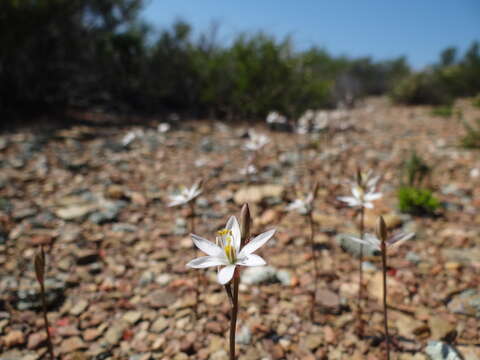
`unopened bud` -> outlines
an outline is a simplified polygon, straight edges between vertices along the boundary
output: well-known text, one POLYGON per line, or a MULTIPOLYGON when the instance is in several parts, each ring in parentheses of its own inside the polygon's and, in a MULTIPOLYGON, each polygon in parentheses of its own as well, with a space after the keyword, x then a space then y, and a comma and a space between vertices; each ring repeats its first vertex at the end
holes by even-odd
POLYGON ((362 173, 360 167, 357 167, 356 178, 357 185, 360 187, 363 187, 362 173))
POLYGON ((45 256, 44 252, 43 247, 41 247, 41 251, 35 255, 34 260, 35 273, 38 281, 39 283, 43 283, 44 281, 45 261, 45 256))
POLYGON ((242 208, 241 211, 240 219, 241 241, 241 247, 243 247, 247 243, 250 236, 250 231, 251 217, 249 207, 247 203, 245 203, 242 208))
POLYGON ((383 242, 386 242, 387 238, 387 227, 384 220, 382 216, 379 216, 376 226, 376 234, 379 239, 383 242))

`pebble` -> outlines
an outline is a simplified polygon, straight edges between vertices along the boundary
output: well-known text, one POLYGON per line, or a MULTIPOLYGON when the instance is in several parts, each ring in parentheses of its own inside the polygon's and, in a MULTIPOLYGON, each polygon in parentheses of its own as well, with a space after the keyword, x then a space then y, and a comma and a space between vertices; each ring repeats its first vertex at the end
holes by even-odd
POLYGON ((426 354, 430 357, 431 360, 463 360, 462 358, 454 348, 447 344, 439 341, 429 341, 425 349, 426 354))

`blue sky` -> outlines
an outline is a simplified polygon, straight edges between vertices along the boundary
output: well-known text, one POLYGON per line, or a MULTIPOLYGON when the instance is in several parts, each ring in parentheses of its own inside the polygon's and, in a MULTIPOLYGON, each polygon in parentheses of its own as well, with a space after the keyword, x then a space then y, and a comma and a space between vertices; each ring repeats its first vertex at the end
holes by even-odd
POLYGON ((192 24, 197 33, 208 29, 214 21, 220 25, 219 40, 228 43, 238 32, 251 32, 262 30, 279 38, 289 34, 293 37, 296 47, 301 50, 315 45, 327 49, 332 55, 371 56, 379 60, 405 55, 412 66, 421 68, 436 61, 441 50, 449 46, 455 46, 463 52, 475 40, 480 40, 480 0, 289 0, 150 0, 143 12, 143 17, 157 28, 165 28, 172 24, 175 19, 181 18, 192 24))

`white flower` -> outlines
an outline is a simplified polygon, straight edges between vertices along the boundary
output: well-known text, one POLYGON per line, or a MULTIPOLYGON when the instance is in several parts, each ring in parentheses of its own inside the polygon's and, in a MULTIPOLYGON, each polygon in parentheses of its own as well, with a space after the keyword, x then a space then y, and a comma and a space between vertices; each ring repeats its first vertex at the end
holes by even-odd
POLYGON ((198 182, 189 188, 183 187, 180 192, 181 193, 175 194, 170 196, 170 202, 167 207, 171 207, 186 204, 197 197, 202 191, 198 182))
POLYGON ((259 150, 263 147, 270 142, 270 141, 269 137, 263 134, 259 134, 255 132, 251 129, 249 132, 249 138, 250 139, 245 142, 244 147, 246 150, 254 151, 258 151, 259 150))
POLYGON ((300 214, 305 215, 312 211, 312 207, 314 198, 314 194, 313 193, 309 193, 306 198, 302 199, 296 199, 287 206, 286 209, 288 211, 298 211, 300 214))
POLYGON ((257 173, 258 171, 254 164, 250 164, 245 167, 239 170, 240 174, 245 176, 246 175, 253 175, 257 173))
POLYGON ((275 233, 274 228, 257 236, 240 249, 241 243, 241 236, 239 224, 235 216, 231 216, 226 224, 226 228, 217 232, 216 244, 194 234, 191 234, 192 240, 197 247, 208 255, 194 259, 187 264, 188 267, 195 268, 203 268, 215 266, 224 266, 218 273, 217 277, 219 283, 223 285, 228 283, 232 279, 237 265, 248 266, 261 266, 266 264, 263 258, 252 253, 266 243, 275 233))
MULTIPOLYGON (((364 237, 364 240, 356 237, 348 236, 349 239, 358 243, 372 247, 377 250, 381 251, 381 242, 375 235, 367 233, 364 237)), ((406 233, 400 232, 391 237, 386 240, 386 245, 389 246, 396 244, 398 245, 403 242, 412 238, 416 233, 406 233)))
POLYGON ((360 186, 356 184, 352 186, 352 195, 354 196, 337 197, 337 199, 346 203, 352 207, 358 206, 368 208, 374 208, 372 201, 376 200, 382 197, 382 194, 379 192, 374 192, 371 188, 367 192, 360 186))

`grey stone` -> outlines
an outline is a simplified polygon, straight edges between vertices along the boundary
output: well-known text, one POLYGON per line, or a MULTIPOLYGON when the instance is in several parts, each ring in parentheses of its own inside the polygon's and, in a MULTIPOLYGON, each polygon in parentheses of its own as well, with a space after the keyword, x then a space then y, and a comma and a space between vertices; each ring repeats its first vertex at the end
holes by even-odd
POLYGON ((425 349, 426 354, 430 357, 431 360, 462 360, 462 358, 458 352, 454 348, 447 344, 439 341, 429 341, 425 349))
POLYGON ((454 313, 462 314, 475 317, 480 319, 480 292, 475 289, 468 289, 453 297, 447 306, 450 311, 454 313))

